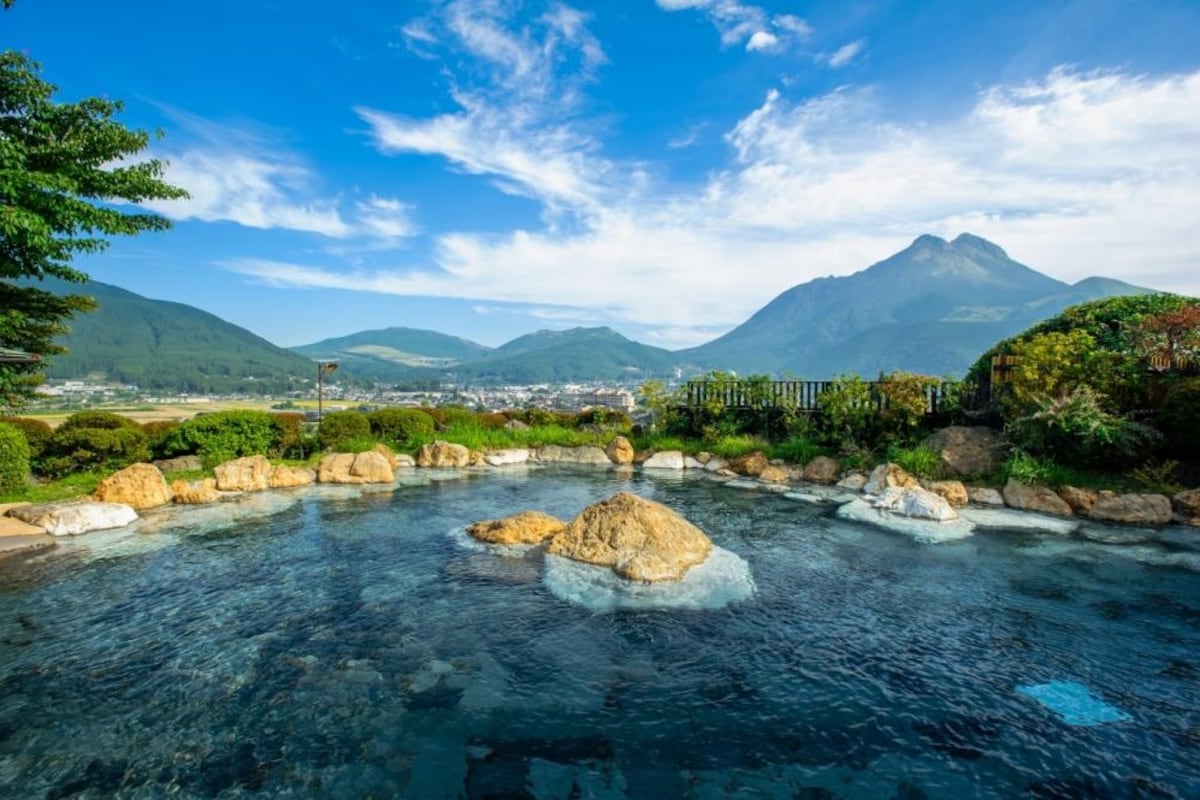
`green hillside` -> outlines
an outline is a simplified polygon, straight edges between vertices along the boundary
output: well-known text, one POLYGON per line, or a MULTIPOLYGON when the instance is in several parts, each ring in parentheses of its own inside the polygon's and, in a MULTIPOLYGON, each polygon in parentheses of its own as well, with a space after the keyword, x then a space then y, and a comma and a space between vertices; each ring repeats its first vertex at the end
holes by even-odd
POLYGON ((48 279, 41 284, 52 292, 90 295, 98 301, 97 310, 73 318, 69 335, 63 341, 69 352, 51 359, 47 373, 49 378, 76 379, 99 374, 114 382, 136 385, 143 389, 203 393, 257 393, 280 392, 310 384, 316 378, 312 361, 269 342, 244 329, 188 305, 150 299, 108 284, 92 281, 81 285, 48 279))

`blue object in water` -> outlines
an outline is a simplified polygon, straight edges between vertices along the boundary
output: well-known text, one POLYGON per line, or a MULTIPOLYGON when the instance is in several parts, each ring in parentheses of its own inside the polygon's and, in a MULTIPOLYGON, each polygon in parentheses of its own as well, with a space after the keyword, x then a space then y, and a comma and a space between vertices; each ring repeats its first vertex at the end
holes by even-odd
POLYGON ((1130 720, 1129 715, 1092 694, 1086 686, 1073 681, 1053 681, 1048 683, 1034 685, 1018 686, 1015 690, 1020 694, 1030 697, 1061 717, 1066 724, 1077 726, 1088 726, 1130 720))

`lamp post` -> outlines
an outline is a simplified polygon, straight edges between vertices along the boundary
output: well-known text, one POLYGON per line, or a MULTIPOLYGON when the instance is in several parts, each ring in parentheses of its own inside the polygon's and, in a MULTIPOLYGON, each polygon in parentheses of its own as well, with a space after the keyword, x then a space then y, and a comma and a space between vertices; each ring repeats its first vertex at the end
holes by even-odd
POLYGON ((318 414, 318 427, 323 417, 323 378, 325 373, 335 371, 338 367, 337 361, 317 361, 318 414))

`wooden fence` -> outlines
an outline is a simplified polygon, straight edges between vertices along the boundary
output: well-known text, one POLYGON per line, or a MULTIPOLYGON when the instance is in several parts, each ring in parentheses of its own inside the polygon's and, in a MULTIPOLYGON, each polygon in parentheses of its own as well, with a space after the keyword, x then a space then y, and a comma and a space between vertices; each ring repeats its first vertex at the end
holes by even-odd
MULTIPOLYGON (((786 408, 806 413, 818 413, 820 409, 820 396, 834 386, 834 381, 789 381, 693 380, 686 384, 686 406, 692 409, 715 404, 727 409, 786 408)), ((980 408, 987 403, 987 387, 969 383, 937 383, 926 388, 926 416, 936 416, 947 410, 948 406, 956 406, 970 410, 980 408)), ((878 389, 882 382, 867 382, 871 389, 869 402, 878 412, 886 408, 886 394, 878 389)))

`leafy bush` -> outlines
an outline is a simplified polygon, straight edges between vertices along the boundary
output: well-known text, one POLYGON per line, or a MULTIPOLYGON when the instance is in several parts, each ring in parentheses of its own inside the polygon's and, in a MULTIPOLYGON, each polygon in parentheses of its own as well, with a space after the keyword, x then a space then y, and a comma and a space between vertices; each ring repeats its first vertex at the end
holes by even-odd
POLYGON ((72 414, 57 428, 57 432, 68 431, 78 429, 94 429, 113 430, 135 428, 139 426, 132 420, 117 414, 105 411, 84 411, 72 414))
POLYGON ((304 459, 306 451, 317 449, 315 440, 310 442, 305 434, 306 416, 302 413, 287 412, 273 414, 278 427, 279 434, 272 454, 282 458, 295 458, 304 459))
POLYGON ((1014 450, 1001 469, 1001 477, 1004 482, 1011 478, 1028 485, 1049 485, 1057 469, 1050 459, 1036 457, 1020 450, 1014 450))
POLYGON ((808 463, 818 456, 823 455, 823 448, 806 436, 800 435, 795 435, 771 448, 771 455, 775 458, 781 458, 790 463, 803 465, 808 463))
POLYGON ((1168 389, 1164 400, 1155 417, 1155 427, 1163 434, 1167 451, 1181 459, 1192 461, 1200 461, 1200 378, 1186 378, 1180 380, 1168 389))
POLYGON ((916 428, 924 421, 928 405, 929 391, 939 383, 938 379, 923 375, 901 372, 893 372, 879 383, 879 390, 883 397, 884 403, 880 416, 880 421, 888 433, 899 433, 911 431, 916 428))
POLYGON ((1147 425, 1110 412, 1103 405, 1104 396, 1086 384, 1080 384, 1066 396, 1046 401, 1033 413, 1015 420, 1008 426, 1007 435, 1017 446, 1034 455, 1046 456, 1060 462, 1075 465, 1113 468, 1133 463, 1145 454, 1146 448, 1157 443, 1160 435, 1147 425))
POLYGON ((30 471, 30 447, 23 432, 11 424, 0 423, 0 494, 15 492, 25 487, 30 471))
POLYGON ((894 446, 888 449, 888 460, 899 465, 910 473, 920 478, 937 479, 944 477, 944 468, 939 453, 931 448, 920 446, 908 448, 898 446, 894 446))
POLYGON ((415 442, 432 435, 435 429, 435 419, 427 412, 419 409, 405 408, 386 408, 369 413, 368 420, 370 433, 379 439, 403 447, 411 446, 415 442))
POLYGON ((1178 477, 1179 462, 1169 459, 1158 463, 1149 461, 1132 471, 1131 477, 1144 491, 1163 494, 1170 496, 1183 491, 1187 488, 1179 482, 1178 477))
POLYGON ((368 416, 358 411, 339 411, 325 414, 318 429, 318 439, 322 449, 338 450, 355 440, 367 439, 372 436, 368 416))
POLYGON ((166 442, 174 430, 179 427, 179 422, 172 420, 156 420, 144 423, 140 426, 147 437, 147 445, 153 457, 160 458, 166 457, 164 450, 166 442))
POLYGON ((171 456, 189 454, 198 454, 206 469, 229 460, 250 455, 266 454, 279 444, 283 431, 275 415, 264 411, 246 410, 230 410, 196 416, 183 422, 167 436, 162 446, 164 455, 171 456))
POLYGON ((1019 415, 1028 414, 1051 401, 1065 396, 1075 388, 1084 385, 1090 385, 1097 376, 1106 372, 1102 367, 1103 355, 1097 351, 1095 340, 1085 331, 1073 330, 1065 333, 1051 332, 1036 335, 1014 346, 1010 352, 1016 359, 1009 388, 1009 408, 1006 415, 1009 419, 1019 415))
POLYGON ((83 427, 62 425, 56 430, 42 456, 40 468, 43 473, 52 477, 60 477, 74 473, 100 470, 111 471, 120 469, 133 463, 149 461, 151 457, 145 432, 131 421, 128 427, 83 427))
POLYGON ((22 417, 0 417, 0 422, 8 424, 19 430, 23 433, 28 445, 31 463, 35 463, 44 451, 53 435, 53 429, 44 420, 22 417))
POLYGON ((871 385, 858 376, 837 376, 830 388, 819 395, 818 402, 820 425, 826 436, 833 442, 845 445, 852 444, 868 446, 874 443, 878 432, 877 401, 872 391, 871 385))

